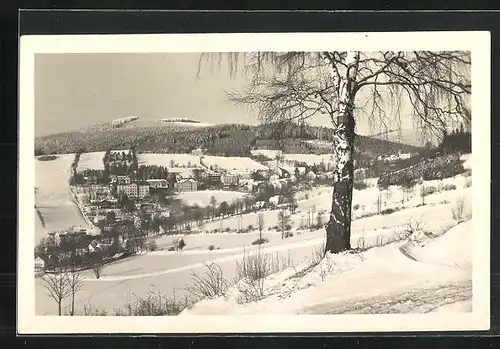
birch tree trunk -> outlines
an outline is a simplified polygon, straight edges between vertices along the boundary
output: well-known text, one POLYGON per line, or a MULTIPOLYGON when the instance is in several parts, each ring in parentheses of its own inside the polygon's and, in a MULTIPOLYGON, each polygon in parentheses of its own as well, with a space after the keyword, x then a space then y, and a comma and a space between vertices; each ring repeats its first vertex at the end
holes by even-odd
POLYGON ((334 154, 336 162, 333 179, 333 184, 332 203, 329 221, 326 228, 326 252, 337 253, 351 249, 350 241, 351 233, 351 210, 353 189, 354 159, 354 151, 355 123, 354 119, 355 81, 357 73, 359 58, 359 52, 352 52, 347 55, 345 62, 347 66, 345 76, 340 76, 338 81, 339 111, 338 115, 335 121, 336 127, 334 131, 334 154))

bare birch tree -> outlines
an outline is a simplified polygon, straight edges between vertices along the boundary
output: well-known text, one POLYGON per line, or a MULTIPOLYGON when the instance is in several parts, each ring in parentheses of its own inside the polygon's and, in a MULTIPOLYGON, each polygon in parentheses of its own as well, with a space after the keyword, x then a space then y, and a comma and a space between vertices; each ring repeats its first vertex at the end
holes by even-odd
POLYGON ((45 273, 42 279, 44 282, 44 286, 47 291, 47 295, 51 297, 58 305, 58 315, 61 316, 62 314, 62 301, 71 295, 71 290, 68 281, 68 279, 65 274, 58 272, 60 273, 45 273))
POLYGON ((401 111, 403 103, 409 106, 411 115, 422 133, 439 135, 451 124, 465 123, 469 127, 471 118, 468 104, 471 91, 470 76, 471 52, 454 51, 362 52, 331 51, 327 52, 267 52, 243 53, 202 54, 198 71, 200 73, 201 64, 207 61, 221 65, 222 60, 227 61, 231 75, 244 70, 250 77, 250 82, 244 91, 229 92, 229 99, 237 104, 247 105, 254 108, 263 122, 283 125, 292 121, 301 125, 312 116, 321 115, 332 125, 333 151, 335 162, 331 211, 326 230, 326 250, 335 253, 350 249, 352 192, 353 186, 355 124, 361 110, 367 109, 371 124, 383 130, 387 129, 392 121, 401 124, 401 111))

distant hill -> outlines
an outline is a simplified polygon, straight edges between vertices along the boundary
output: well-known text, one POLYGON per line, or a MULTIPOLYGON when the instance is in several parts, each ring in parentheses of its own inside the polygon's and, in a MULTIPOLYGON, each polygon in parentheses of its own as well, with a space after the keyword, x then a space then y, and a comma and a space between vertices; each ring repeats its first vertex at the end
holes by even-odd
POLYGON ((209 124, 201 123, 200 121, 183 118, 172 118, 152 119, 148 119, 137 117, 126 117, 83 128, 76 132, 92 132, 107 131, 117 129, 137 129, 151 127, 201 127, 212 126, 209 124))
MULTIPOLYGON (((332 130, 320 127, 292 124, 269 124, 256 126, 237 124, 205 125, 188 120, 184 121, 163 122, 162 120, 143 120, 137 119, 128 122, 118 128, 109 123, 98 125, 74 132, 67 132, 35 138, 35 155, 70 153, 81 151, 86 152, 128 148, 134 146, 140 151, 145 152, 168 153, 187 153, 199 148, 206 149, 207 154, 225 156, 250 156, 251 149, 278 149, 288 153, 331 153, 333 136, 332 130)), ((357 136, 355 142, 356 153, 360 156, 371 158, 381 155, 393 154, 399 152, 419 152, 421 148, 409 145, 362 136, 357 136)))

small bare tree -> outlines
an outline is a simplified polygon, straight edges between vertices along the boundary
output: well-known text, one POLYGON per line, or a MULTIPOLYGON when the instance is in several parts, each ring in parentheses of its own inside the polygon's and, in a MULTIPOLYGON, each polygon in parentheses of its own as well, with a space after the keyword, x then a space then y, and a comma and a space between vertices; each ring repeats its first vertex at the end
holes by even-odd
POLYGON ((70 314, 72 317, 75 313, 75 297, 78 292, 83 289, 83 273, 81 270, 77 270, 73 265, 67 272, 66 275, 71 297, 71 305, 70 314))
POLYGON ((99 279, 102 274, 103 264, 104 266, 102 254, 98 252, 95 252, 92 257, 92 270, 97 279, 99 279))
POLYGON ((265 222, 264 221, 264 217, 263 213, 259 213, 257 219, 257 224, 259 232, 259 241, 263 242, 262 241, 262 230, 263 232, 265 222))
POLYGON ((281 238, 284 239, 288 230, 288 227, 290 223, 290 217, 285 210, 280 210, 278 213, 278 220, 280 229, 282 234, 281 233, 281 238))
POLYGON ((61 316, 62 314, 62 304, 63 300, 71 295, 71 290, 69 284, 68 279, 65 274, 59 272, 57 273, 45 273, 42 279, 44 282, 44 286, 47 291, 47 295, 51 297, 58 305, 58 315, 61 316))

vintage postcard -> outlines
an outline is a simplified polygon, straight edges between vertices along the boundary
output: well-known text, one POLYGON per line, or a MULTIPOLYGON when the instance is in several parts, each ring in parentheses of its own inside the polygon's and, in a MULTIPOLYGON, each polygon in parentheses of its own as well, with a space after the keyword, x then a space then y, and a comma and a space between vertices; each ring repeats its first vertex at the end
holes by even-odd
POLYGON ((468 331, 489 329, 490 299, 490 34, 486 32, 410 32, 402 33, 328 33, 22 36, 20 40, 18 295, 18 333, 195 333, 468 331))

